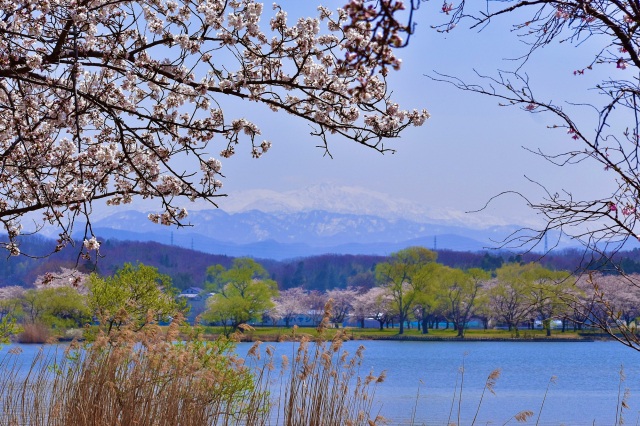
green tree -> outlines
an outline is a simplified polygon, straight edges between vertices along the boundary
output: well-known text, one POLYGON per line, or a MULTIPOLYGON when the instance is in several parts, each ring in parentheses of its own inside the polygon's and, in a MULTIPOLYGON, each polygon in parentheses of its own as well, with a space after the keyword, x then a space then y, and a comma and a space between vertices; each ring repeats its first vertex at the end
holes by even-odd
POLYGON ((437 257, 436 253, 425 248, 421 247, 411 247, 392 254, 389 261, 381 263, 376 266, 376 279, 379 284, 387 288, 393 299, 394 308, 399 317, 399 334, 404 334, 404 322, 408 320, 412 307, 413 309, 415 299, 419 293, 418 285, 423 283, 415 278, 419 278, 419 272, 427 265, 436 261, 437 257))
POLYGON ((418 270, 413 280, 414 302, 414 312, 416 316, 421 323, 422 334, 429 334, 429 322, 440 302, 439 294, 441 290, 440 288, 441 276, 444 266, 436 263, 429 263, 418 270))
POLYGON ((497 278, 488 292, 491 305, 497 318, 504 321, 508 326, 510 330, 514 328, 518 337, 518 325, 523 321, 538 317, 542 322, 548 337, 551 333, 551 320, 560 317, 568 308, 565 300, 570 294, 572 283, 569 279, 570 274, 562 271, 552 271, 535 263, 523 264, 511 263, 503 266, 496 271, 497 278))
POLYGON ((10 317, 13 318, 19 318, 23 316, 22 305, 23 305, 22 296, 24 295, 25 289, 20 286, 6 286, 4 287, 0 287, 0 318, 10 317))
POLYGON ((448 317, 453 323, 454 327, 457 331, 457 336, 463 339, 466 326, 475 312, 476 304, 476 300, 484 284, 490 277, 489 273, 478 268, 473 268, 466 271, 445 267, 443 267, 441 274, 442 294, 446 307, 445 311, 448 317))
POLYGON ((37 289, 32 289, 25 291, 21 298, 24 320, 29 323, 40 323, 53 328, 59 328, 82 327, 90 318, 90 311, 87 305, 86 297, 80 294, 75 288, 66 287, 56 287, 37 289))
POLYGON ((562 318, 569 314, 570 307, 566 301, 571 299, 570 297, 572 288, 575 283, 575 279, 571 279, 571 274, 564 271, 553 271, 543 267, 538 264, 531 263, 523 267, 523 274, 530 283, 530 295, 534 308, 546 331, 547 336, 551 336, 551 320, 562 318))
POLYGON ((488 292, 490 303, 495 316, 499 321, 503 321, 508 327, 510 331, 515 329, 516 336, 519 336, 519 324, 526 319, 530 319, 531 315, 535 312, 535 304, 531 297, 531 283, 523 273, 524 266, 517 263, 511 263, 504 265, 496 270, 497 279, 493 281, 488 292))
POLYGON ((272 299, 278 295, 277 283, 268 278, 268 273, 260 264, 249 258, 239 258, 234 260, 233 265, 227 270, 221 265, 216 265, 208 268, 206 289, 215 294, 208 300, 208 309, 203 316, 205 320, 222 323, 225 328, 229 325, 235 330, 241 324, 260 318, 264 312, 274 307, 272 299))
POLYGON ((23 316, 22 306, 22 302, 21 298, 25 290, 19 286, 9 286, 0 288, 0 344, 5 343, 9 343, 10 337, 18 332, 17 319, 23 316))
POLYGON ((178 292, 172 285, 170 276, 158 273, 157 268, 141 264, 133 265, 127 262, 121 269, 117 270, 113 276, 104 278, 94 273, 89 278, 89 306, 108 334, 114 328, 118 329, 128 323, 133 323, 137 331, 153 320, 161 321, 169 319, 179 313, 185 313, 187 309, 185 301, 176 299, 178 292))

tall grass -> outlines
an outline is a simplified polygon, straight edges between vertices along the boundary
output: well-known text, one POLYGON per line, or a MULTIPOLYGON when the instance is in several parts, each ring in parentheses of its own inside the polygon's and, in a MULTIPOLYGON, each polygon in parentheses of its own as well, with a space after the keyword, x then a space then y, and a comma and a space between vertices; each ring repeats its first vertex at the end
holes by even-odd
POLYGON ((376 385, 384 381, 385 373, 375 376, 370 373, 360 378, 360 369, 363 357, 364 346, 360 346, 353 356, 342 349, 342 341, 340 336, 336 336, 332 341, 311 343, 307 338, 302 340, 292 360, 284 358, 282 372, 289 371, 288 378, 283 374, 282 394, 274 407, 277 411, 278 417, 275 423, 290 426, 308 426, 341 425, 351 426, 364 425, 372 426, 382 422, 382 418, 375 415, 371 418, 376 385))
POLYGON ((247 404, 266 392, 253 381, 253 372, 243 365, 243 361, 230 353, 231 344, 222 341, 210 342, 195 339, 177 345, 178 326, 176 321, 165 333, 156 325, 136 334, 127 329, 108 336, 100 333, 92 344, 83 348, 72 346, 64 354, 40 352, 25 374, 18 374, 19 369, 11 353, 5 356, 0 366, 2 370, 0 396, 2 424, 15 425, 138 425, 223 425, 244 424, 247 417, 255 417, 265 413, 265 409, 247 404))
MULTIPOLYGON (((278 392, 272 396, 269 424, 289 426, 373 426, 383 423, 384 419, 377 415, 372 415, 376 386, 384 381, 385 373, 375 376, 370 372, 363 377, 360 370, 363 359, 364 346, 360 346, 353 355, 343 349, 343 342, 349 338, 343 331, 334 334, 331 340, 324 339, 329 323, 332 306, 330 301, 325 307, 323 319, 318 328, 318 339, 312 341, 309 337, 303 336, 291 357, 282 356, 280 375, 267 385, 278 392)), ((269 358, 259 377, 261 383, 268 383, 264 379, 273 368, 273 347, 268 347, 266 351, 269 358)), ((257 353, 255 344, 249 355, 257 353)))
POLYGON ((292 361, 283 360, 289 369, 274 378, 274 351, 269 347, 263 360, 257 342, 244 360, 233 353, 233 342, 229 340, 207 341, 194 334, 179 344, 179 321, 174 321, 165 332, 155 324, 136 332, 126 329, 108 335, 99 333, 90 345, 73 344, 63 353, 40 351, 29 366, 19 366, 16 349, 8 352, 0 361, 0 425, 63 426, 122 426, 287 425, 367 426, 376 425, 381 419, 369 419, 375 386, 385 376, 358 378, 363 346, 352 356, 342 349, 342 336, 337 336, 330 342, 302 340, 292 361), (275 384, 279 384, 278 396, 270 394, 275 384))
POLYGON ((31 344, 36 343, 40 344, 49 343, 52 337, 50 330, 46 325, 39 323, 27 323, 22 325, 22 330, 17 337, 17 341, 21 343, 31 344))

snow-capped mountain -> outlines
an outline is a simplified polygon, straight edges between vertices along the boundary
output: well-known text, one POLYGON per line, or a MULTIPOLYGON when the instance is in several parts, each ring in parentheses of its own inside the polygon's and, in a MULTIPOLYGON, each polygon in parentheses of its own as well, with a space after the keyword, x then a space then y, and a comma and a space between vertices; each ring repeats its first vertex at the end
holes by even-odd
POLYGON ((497 246, 499 241, 513 231, 516 227, 493 227, 481 230, 452 226, 421 223, 403 219, 390 220, 375 216, 335 213, 323 211, 267 213, 256 210, 231 214, 220 210, 194 211, 189 217, 192 226, 178 229, 159 226, 149 221, 145 213, 134 211, 120 212, 94 223, 94 230, 102 239, 111 238, 126 240, 148 240, 188 247, 207 252, 237 256, 252 256, 278 259, 326 253, 377 254, 385 255, 411 245, 421 245, 430 248, 475 251, 497 246))
POLYGON ((521 226, 506 225, 481 215, 460 215, 450 210, 439 212, 412 201, 395 198, 390 195, 355 187, 342 187, 323 184, 295 191, 279 192, 268 190, 253 190, 240 193, 222 200, 223 209, 212 209, 210 204, 191 205, 188 220, 192 226, 178 229, 164 227, 152 223, 140 204, 136 205, 139 210, 116 210, 111 214, 94 221, 93 228, 99 237, 126 240, 147 240, 178 245, 216 254, 263 257, 278 259, 326 253, 376 254, 385 255, 411 245, 421 245, 429 248, 476 251, 491 247, 499 247, 506 238, 521 226))
MULTIPOLYGON (((280 192, 267 189, 256 189, 233 192, 219 202, 221 209, 229 213, 239 213, 255 210, 271 213, 286 213, 320 211, 348 214, 380 217, 391 221, 404 219, 420 223, 432 223, 477 228, 486 228, 490 226, 511 224, 502 218, 493 216, 487 213, 478 213, 470 214, 463 211, 441 206, 429 206, 422 200, 409 200, 394 195, 354 186, 342 186, 324 183, 300 189, 280 192)), ((185 206, 191 211, 211 209, 211 204, 204 202, 185 206)))

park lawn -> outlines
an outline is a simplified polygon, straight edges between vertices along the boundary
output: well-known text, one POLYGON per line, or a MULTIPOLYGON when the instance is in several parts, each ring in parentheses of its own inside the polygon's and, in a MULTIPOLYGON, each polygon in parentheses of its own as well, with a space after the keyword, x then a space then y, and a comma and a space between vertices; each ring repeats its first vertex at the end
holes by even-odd
MULTIPOLYGON (((457 332, 451 329, 432 329, 424 336, 419 329, 405 329, 403 335, 398 335, 398 328, 386 328, 382 330, 371 328, 362 329, 357 327, 347 327, 337 329, 331 328, 324 331, 323 338, 332 339, 339 330, 349 339, 356 340, 394 340, 415 339, 423 340, 456 339, 457 332)), ((281 341, 298 340, 305 335, 311 339, 319 337, 316 329, 312 327, 289 328, 281 327, 256 327, 241 334, 241 340, 252 341, 258 340, 267 341, 281 341)), ((465 333, 465 339, 472 340, 493 340, 516 339, 515 331, 496 329, 485 330, 481 329, 468 329, 465 333)), ((544 330, 525 330, 520 330, 519 339, 525 340, 530 339, 571 339, 580 340, 584 339, 584 334, 571 331, 552 330, 551 338, 547 338, 544 330)), ((205 333, 211 337, 223 335, 223 327, 205 327, 205 333)))
MULTIPOLYGON (((504 330, 500 329, 467 329, 465 332, 465 339, 499 340, 516 338, 515 331, 504 330)), ((348 328, 348 334, 360 339, 380 339, 399 338, 398 329, 385 329, 381 331, 377 329, 370 329, 348 328)), ((428 334, 424 334, 418 329, 413 328, 404 330, 403 338, 440 339, 452 339, 457 337, 457 331, 451 329, 430 329, 428 334)), ((545 330, 525 330, 519 330, 519 339, 546 338, 546 334, 545 330)), ((572 331, 562 332, 559 330, 552 330, 551 338, 580 339, 582 338, 579 334, 572 331)))

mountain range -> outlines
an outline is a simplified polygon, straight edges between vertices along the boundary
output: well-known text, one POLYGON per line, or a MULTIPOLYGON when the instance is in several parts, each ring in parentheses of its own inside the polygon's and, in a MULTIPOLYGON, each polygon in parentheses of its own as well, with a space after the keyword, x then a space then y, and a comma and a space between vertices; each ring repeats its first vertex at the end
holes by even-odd
POLYGON ((194 211, 190 216, 192 226, 179 229, 161 227, 149 221, 145 213, 134 211, 117 213, 94 223, 94 232, 103 239, 113 239, 139 241, 152 241, 192 248, 204 252, 234 256, 251 256, 264 258, 281 259, 329 253, 344 254, 372 254, 385 255, 411 245, 421 245, 426 247, 464 251, 476 251, 498 244, 491 238, 506 236, 514 227, 492 227, 481 231, 450 226, 424 224, 405 220, 392 221, 375 216, 355 215, 318 211, 291 213, 268 213, 255 210, 232 214, 219 210, 194 211))
POLYGON ((137 210, 120 210, 94 221, 93 230, 100 238, 139 241, 154 241, 216 254, 232 256, 249 256, 279 260, 323 254, 359 254, 386 255, 412 245, 420 245, 429 248, 463 251, 476 251, 498 247, 503 240, 522 227, 518 225, 504 225, 480 226, 473 221, 466 223, 456 214, 446 217, 435 217, 427 207, 377 192, 353 187, 339 187, 323 184, 301 190, 281 193, 268 190, 254 190, 246 192, 232 202, 224 201, 225 210, 207 208, 203 205, 193 206, 188 217, 190 226, 179 229, 157 225, 148 220, 148 212, 137 210))

